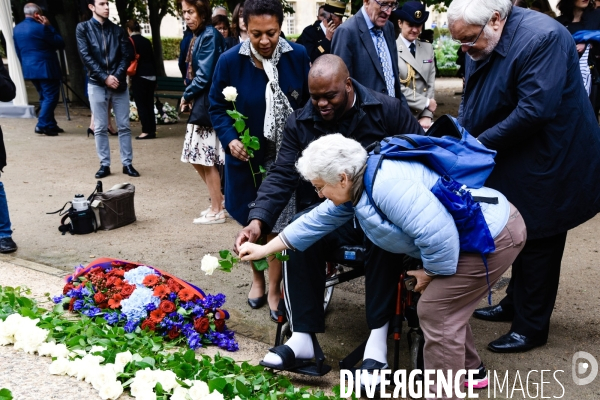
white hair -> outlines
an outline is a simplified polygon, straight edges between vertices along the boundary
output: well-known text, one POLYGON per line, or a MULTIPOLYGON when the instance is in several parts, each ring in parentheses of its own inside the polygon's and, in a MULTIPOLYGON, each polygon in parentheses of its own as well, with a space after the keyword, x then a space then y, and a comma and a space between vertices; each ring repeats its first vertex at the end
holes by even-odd
POLYGON ((37 4, 33 3, 27 3, 24 7, 24 15, 29 16, 33 16, 35 13, 42 14, 42 9, 37 4))
POLYGON ((302 155, 296 163, 296 167, 305 180, 311 181, 317 179, 321 179, 329 184, 337 184, 340 180, 340 175, 344 173, 352 180, 365 164, 368 156, 366 151, 359 142, 337 133, 326 135, 312 142, 302 153, 302 155))
POLYGON ((466 25, 477 25, 481 26, 486 25, 492 15, 496 11, 499 13, 502 20, 506 18, 512 7, 512 0, 453 0, 450 4, 447 13, 448 22, 449 26, 453 25, 456 21, 462 20, 466 25))
POLYGON ((220 14, 227 16, 227 9, 223 6, 218 5, 213 8, 212 17, 218 15, 220 10, 225 12, 225 14, 220 14))

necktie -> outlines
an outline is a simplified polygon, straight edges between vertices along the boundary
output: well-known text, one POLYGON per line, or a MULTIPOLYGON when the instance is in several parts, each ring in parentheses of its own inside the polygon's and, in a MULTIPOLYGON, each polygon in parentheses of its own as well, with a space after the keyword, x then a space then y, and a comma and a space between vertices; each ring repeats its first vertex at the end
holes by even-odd
POLYGON ((413 57, 416 57, 416 47, 414 43, 411 43, 409 47, 411 53, 413 57))
POLYGON ((378 57, 382 67, 388 93, 391 97, 395 97, 394 80, 394 74, 392 70, 391 63, 389 57, 389 53, 385 44, 385 40, 383 36, 383 30, 374 28, 372 30, 376 37, 378 57))

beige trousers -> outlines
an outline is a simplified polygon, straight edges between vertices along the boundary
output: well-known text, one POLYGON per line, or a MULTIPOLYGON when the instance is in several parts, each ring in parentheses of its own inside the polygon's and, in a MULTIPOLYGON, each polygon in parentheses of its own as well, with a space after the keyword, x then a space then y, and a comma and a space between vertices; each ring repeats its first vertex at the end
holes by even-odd
MULTIPOLYGON (((476 350, 469 320, 476 307, 482 298, 487 297, 488 289, 485 267, 480 254, 468 253, 460 253, 456 274, 451 276, 435 277, 428 286, 419 300, 417 309, 421 328, 425 336, 424 355, 424 369, 442 370, 446 376, 450 370, 454 372, 463 369, 476 369, 481 365, 481 360, 476 350)), ((496 251, 487 256, 490 286, 493 286, 512 263, 524 246, 526 239, 526 229, 523 217, 511 203, 509 221, 495 240, 496 251)), ((430 393, 437 393, 437 382, 430 386, 430 393)), ((461 391, 465 392, 463 375, 461 379, 461 391)), ((453 399, 456 397, 450 396, 443 399, 453 399)))

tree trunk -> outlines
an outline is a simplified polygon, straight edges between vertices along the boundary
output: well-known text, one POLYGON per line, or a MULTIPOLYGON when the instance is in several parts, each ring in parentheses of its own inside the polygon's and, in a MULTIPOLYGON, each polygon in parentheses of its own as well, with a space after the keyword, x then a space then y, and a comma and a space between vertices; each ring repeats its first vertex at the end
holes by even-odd
POLYGON ((164 65, 162 43, 161 39, 160 28, 163 17, 167 14, 168 0, 148 0, 149 24, 151 29, 153 49, 157 72, 157 76, 166 76, 164 65))

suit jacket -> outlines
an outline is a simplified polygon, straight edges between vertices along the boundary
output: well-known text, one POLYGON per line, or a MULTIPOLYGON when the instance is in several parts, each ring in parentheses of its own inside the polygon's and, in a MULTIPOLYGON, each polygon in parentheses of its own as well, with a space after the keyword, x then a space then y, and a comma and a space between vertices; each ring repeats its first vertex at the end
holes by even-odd
POLYGON ((301 44, 305 47, 312 63, 320 56, 324 54, 331 54, 331 42, 326 38, 325 34, 320 25, 320 21, 316 21, 315 23, 306 27, 296 42, 296 43, 301 44))
POLYGON ((415 73, 415 89, 413 89, 413 80, 400 85, 402 92, 405 97, 409 107, 417 119, 424 117, 433 117, 433 113, 426 108, 428 99, 434 98, 435 82, 435 68, 433 48, 431 44, 426 42, 416 41, 415 57, 413 57, 403 40, 401 36, 397 39, 399 78, 401 80, 406 80, 408 73, 408 65, 410 65, 415 73))
POLYGON ((32 18, 25 18, 25 20, 15 26, 13 34, 16 52, 22 66, 23 75, 25 79, 61 79, 61 70, 56 51, 64 49, 65 44, 59 33, 51 26, 46 26, 36 21, 32 18))
MULTIPOLYGON (((339 56, 344 60, 349 70, 350 76, 366 87, 381 93, 387 94, 387 88, 382 67, 367 24, 361 10, 336 29, 332 42, 331 53, 339 56)), ((385 39, 388 47, 395 79, 395 96, 405 104, 407 103, 402 94, 398 77, 398 68, 397 49, 393 24, 388 20, 383 29, 385 39)))

